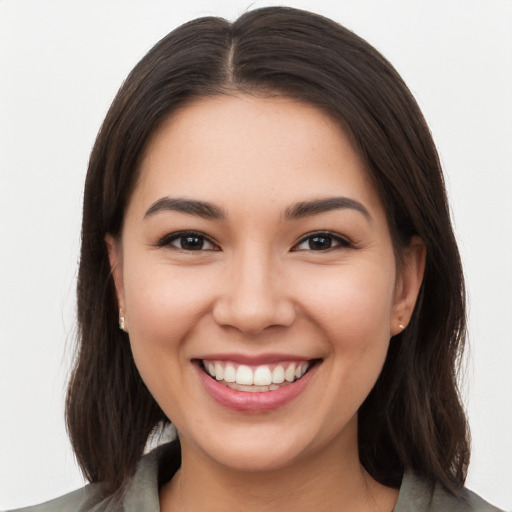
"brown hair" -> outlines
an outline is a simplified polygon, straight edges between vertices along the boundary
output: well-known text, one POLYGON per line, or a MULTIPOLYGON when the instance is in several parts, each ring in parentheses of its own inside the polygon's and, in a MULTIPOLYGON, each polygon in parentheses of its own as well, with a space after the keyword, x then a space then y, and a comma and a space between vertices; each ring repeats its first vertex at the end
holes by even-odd
POLYGON ((247 12, 233 23, 214 17, 193 20, 165 36, 136 66, 119 91, 107 115, 92 152, 85 187, 81 255, 78 282, 79 349, 67 396, 67 422, 72 443, 82 470, 90 481, 105 481, 113 492, 132 474, 152 430, 169 421, 145 387, 134 364, 127 337, 117 326, 117 303, 104 239, 105 233, 120 235, 126 205, 137 179, 138 164, 148 140, 165 118, 194 98, 236 92, 264 95, 277 94, 299 99, 323 110, 340 121, 370 172, 385 206, 397 256, 414 234, 422 238, 427 250, 426 270, 418 301, 408 329, 393 338, 381 376, 359 411, 359 449, 361 462, 370 474, 381 483, 398 487, 405 467, 454 492, 464 483, 469 457, 468 430, 457 388, 457 369, 465 338, 465 299, 461 264, 452 229, 439 159, 429 131, 415 100, 393 67, 368 43, 328 18, 291 8, 273 7, 247 12))

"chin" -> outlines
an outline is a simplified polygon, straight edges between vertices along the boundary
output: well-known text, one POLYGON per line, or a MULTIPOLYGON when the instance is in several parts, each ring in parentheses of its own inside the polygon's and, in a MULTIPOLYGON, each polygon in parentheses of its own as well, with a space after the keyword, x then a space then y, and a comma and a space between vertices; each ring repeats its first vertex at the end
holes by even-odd
POLYGON ((265 428, 262 424, 249 427, 247 425, 229 428, 223 435, 219 432, 224 429, 213 428, 207 433, 198 434, 193 440, 186 435, 180 435, 182 446, 188 448, 193 444, 194 449, 214 463, 237 472, 266 472, 278 470, 291 465, 306 452, 314 440, 314 436, 308 436, 303 429, 295 435, 291 432, 284 435, 282 429, 274 428, 265 428), (199 444, 195 439, 200 439, 199 444))
POLYGON ((303 450, 293 446, 284 446, 273 443, 265 442, 261 443, 255 442, 245 442, 240 444, 232 445, 226 450, 225 446, 218 449, 212 447, 208 447, 210 457, 219 464, 238 472, 270 472, 280 470, 293 464, 300 456, 303 450))

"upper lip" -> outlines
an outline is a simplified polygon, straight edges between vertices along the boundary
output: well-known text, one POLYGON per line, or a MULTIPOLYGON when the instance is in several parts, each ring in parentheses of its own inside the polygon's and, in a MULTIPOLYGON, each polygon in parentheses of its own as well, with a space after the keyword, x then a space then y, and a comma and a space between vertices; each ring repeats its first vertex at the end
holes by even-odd
POLYGON ((292 354, 278 353, 265 353, 256 355, 252 355, 232 353, 217 353, 213 354, 207 354, 192 358, 196 360, 211 361, 228 361, 248 365, 259 365, 277 363, 285 361, 310 361, 317 358, 292 354))

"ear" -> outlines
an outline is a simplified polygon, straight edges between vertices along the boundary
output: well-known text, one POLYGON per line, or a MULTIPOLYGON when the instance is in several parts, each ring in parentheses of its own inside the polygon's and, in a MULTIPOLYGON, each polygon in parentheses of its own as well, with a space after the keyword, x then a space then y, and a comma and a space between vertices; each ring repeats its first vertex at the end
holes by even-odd
POLYGON ((393 336, 399 333, 405 329, 410 321, 423 279, 425 266, 426 254, 426 250, 424 242, 419 237, 415 236, 407 247, 403 251, 401 259, 401 264, 398 272, 390 328, 390 335, 393 336))
POLYGON ((104 238, 107 248, 111 271, 115 285, 120 317, 120 325, 124 324, 121 328, 126 331, 126 307, 124 290, 122 256, 122 249, 120 240, 108 233, 104 238), (123 317, 123 322, 121 322, 121 317, 123 317))

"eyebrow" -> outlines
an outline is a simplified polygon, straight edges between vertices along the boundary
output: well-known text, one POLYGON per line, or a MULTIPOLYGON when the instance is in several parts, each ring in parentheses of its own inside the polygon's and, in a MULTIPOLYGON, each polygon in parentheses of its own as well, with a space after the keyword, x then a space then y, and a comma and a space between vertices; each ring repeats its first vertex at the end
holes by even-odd
POLYGON ((288 208, 285 213, 285 218, 288 220, 292 220, 314 215, 334 210, 349 209, 354 210, 361 213, 369 221, 373 220, 369 212, 362 203, 353 199, 345 197, 329 197, 306 201, 297 203, 288 208))
POLYGON ((163 211, 174 211, 197 216, 209 219, 226 219, 226 214, 222 209, 210 203, 202 201, 179 198, 164 197, 152 204, 145 214, 144 218, 148 218, 157 213, 163 211))

